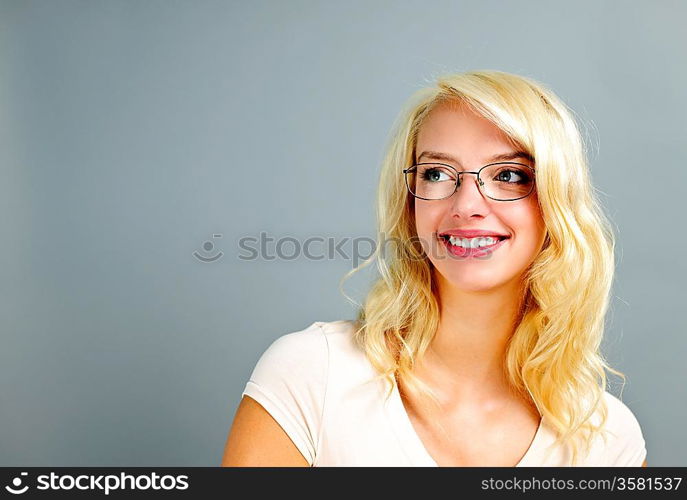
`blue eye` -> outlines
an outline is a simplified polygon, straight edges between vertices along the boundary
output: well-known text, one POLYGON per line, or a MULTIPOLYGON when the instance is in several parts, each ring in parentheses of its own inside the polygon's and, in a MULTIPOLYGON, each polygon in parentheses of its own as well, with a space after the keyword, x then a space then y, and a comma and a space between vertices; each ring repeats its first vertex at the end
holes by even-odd
POLYGON ((436 167, 432 167, 424 169, 420 173, 420 177, 422 180, 430 183, 437 182, 453 180, 453 177, 444 169, 436 167))
POLYGON ((502 182, 509 183, 519 184, 528 183, 531 181, 530 177, 527 173, 522 170, 515 168, 508 168, 500 171, 494 178, 494 180, 502 182))

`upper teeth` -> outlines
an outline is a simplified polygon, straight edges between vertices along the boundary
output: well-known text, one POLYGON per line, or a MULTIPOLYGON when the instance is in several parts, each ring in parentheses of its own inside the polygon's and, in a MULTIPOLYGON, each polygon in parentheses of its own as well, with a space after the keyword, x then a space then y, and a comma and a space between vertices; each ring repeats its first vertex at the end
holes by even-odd
POLYGON ((466 248, 477 248, 494 244, 494 243, 498 242, 498 238, 486 237, 481 237, 469 239, 465 238, 461 238, 450 236, 449 240, 452 245, 459 246, 466 248))

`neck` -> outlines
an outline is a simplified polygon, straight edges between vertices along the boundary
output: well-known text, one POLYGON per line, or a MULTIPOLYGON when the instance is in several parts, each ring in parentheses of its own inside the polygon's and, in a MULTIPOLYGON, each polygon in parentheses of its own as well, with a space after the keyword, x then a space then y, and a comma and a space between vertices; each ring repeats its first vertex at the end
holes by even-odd
POLYGON ((436 334, 419 368, 422 373, 421 377, 440 390, 447 402, 469 399, 475 400, 488 399, 508 391, 508 384, 504 369, 504 362, 507 345, 517 325, 523 292, 521 281, 515 280, 489 291, 467 291, 458 289, 437 275, 440 316, 440 320, 436 334))

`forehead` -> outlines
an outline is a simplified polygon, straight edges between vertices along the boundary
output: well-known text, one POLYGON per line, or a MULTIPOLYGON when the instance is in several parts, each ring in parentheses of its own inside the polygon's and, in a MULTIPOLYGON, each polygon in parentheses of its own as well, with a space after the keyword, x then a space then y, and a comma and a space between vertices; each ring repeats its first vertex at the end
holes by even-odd
POLYGON ((424 119, 419 128, 417 143, 418 150, 422 147, 456 153, 460 151, 465 155, 473 151, 477 153, 493 153, 493 149, 503 150, 515 145, 513 140, 496 125, 475 111, 466 104, 459 101, 442 103, 433 108, 424 119))

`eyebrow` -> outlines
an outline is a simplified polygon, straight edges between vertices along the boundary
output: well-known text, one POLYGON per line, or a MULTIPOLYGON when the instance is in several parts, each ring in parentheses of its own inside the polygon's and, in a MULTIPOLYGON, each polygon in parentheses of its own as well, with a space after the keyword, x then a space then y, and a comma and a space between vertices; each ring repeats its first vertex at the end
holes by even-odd
MULTIPOLYGON (((519 150, 507 153, 496 154, 487 160, 488 163, 503 161, 508 161, 520 158, 526 159, 533 163, 534 163, 534 159, 532 155, 524 151, 519 150)), ((418 162, 424 157, 436 160, 449 161, 461 165, 461 162, 457 159, 450 155, 445 153, 432 151, 423 151, 418 158, 418 162)))

